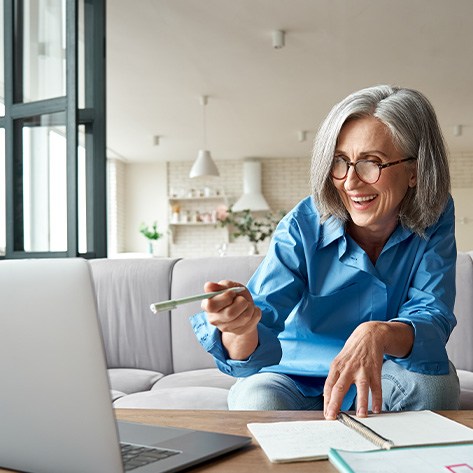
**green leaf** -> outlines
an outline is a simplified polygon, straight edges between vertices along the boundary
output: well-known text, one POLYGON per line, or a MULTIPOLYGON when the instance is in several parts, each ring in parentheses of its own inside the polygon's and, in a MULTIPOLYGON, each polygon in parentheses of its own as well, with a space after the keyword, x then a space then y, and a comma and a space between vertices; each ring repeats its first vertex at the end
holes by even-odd
POLYGON ((144 236, 149 240, 157 240, 163 236, 163 234, 157 231, 157 223, 158 222, 154 221, 151 227, 142 222, 139 228, 140 233, 144 236))
POLYGON ((278 211, 277 215, 270 212, 263 216, 256 219, 248 208, 240 212, 233 212, 230 207, 225 218, 218 223, 223 227, 228 226, 233 227, 232 236, 236 238, 241 237, 247 237, 249 241, 257 243, 265 240, 272 235, 277 225, 286 212, 282 210, 278 211))

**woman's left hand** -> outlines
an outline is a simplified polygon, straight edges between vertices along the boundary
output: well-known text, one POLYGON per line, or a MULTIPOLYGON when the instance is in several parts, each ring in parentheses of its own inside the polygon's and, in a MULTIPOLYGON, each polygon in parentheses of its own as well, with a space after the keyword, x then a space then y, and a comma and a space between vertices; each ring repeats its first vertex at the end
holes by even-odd
POLYGON ((414 339, 413 329, 410 325, 400 322, 388 322, 373 321, 360 324, 349 337, 340 353, 333 360, 324 388, 324 414, 326 419, 335 419, 341 407, 343 399, 352 384, 356 384, 357 392, 357 401, 356 416, 366 417, 368 412, 368 400, 370 389, 372 394, 372 412, 377 413, 381 412, 382 401, 381 373, 384 354, 388 354, 398 357, 404 357, 410 352, 414 339))

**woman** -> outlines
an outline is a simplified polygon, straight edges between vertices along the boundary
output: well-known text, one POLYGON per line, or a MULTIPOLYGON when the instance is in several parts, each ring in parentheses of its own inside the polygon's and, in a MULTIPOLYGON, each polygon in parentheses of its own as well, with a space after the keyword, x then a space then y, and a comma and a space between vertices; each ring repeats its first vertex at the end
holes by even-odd
MULTIPOLYGON (((425 97, 417 91, 387 86, 377 86, 351 94, 333 108, 323 123, 315 139, 311 173, 313 195, 300 202, 280 223, 274 235, 267 255, 242 293, 225 293, 201 303, 205 312, 192 317, 193 327, 201 343, 214 357, 219 368, 224 372, 240 378, 230 390, 229 409, 323 409, 326 419, 334 419, 341 409, 355 409, 358 416, 366 416, 369 411, 459 408, 459 384, 454 367, 448 360, 445 345, 456 323, 454 315, 456 248, 454 234, 454 206, 449 194, 450 182, 445 146, 433 108, 425 97)), ((204 290, 209 291, 240 285, 234 281, 207 282, 204 290)))

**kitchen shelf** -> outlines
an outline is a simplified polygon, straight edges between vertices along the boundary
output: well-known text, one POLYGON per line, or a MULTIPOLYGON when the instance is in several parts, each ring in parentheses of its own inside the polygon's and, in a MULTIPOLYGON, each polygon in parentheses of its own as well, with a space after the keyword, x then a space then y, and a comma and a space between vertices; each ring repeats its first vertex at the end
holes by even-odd
POLYGON ((196 201, 203 202, 220 201, 225 202, 226 198, 223 196, 205 196, 201 197, 169 197, 168 200, 170 203, 173 202, 192 202, 196 201))
POLYGON ((176 223, 171 223, 168 225, 173 226, 217 226, 218 223, 216 222, 174 222, 176 223))
MULTIPOLYGON (((213 195, 211 196, 180 197, 174 196, 169 196, 168 201, 170 208, 175 206, 181 209, 178 212, 187 213, 188 221, 172 221, 173 215, 171 211, 169 218, 169 227, 171 239, 171 243, 174 243, 180 230, 184 233, 184 227, 193 232, 198 232, 199 227, 207 232, 210 227, 216 230, 223 229, 216 221, 195 221, 196 214, 205 215, 208 219, 212 213, 214 218, 216 210, 220 205, 226 205, 227 199, 225 195, 213 195)), ((228 240, 228 230, 225 229, 226 240, 228 240)), ((178 218, 183 218, 181 214, 178 218)))

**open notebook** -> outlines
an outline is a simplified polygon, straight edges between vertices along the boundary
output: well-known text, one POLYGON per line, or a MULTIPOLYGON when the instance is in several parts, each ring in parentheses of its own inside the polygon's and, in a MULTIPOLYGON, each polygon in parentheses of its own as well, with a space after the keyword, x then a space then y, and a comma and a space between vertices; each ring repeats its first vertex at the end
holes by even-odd
POLYGON ((297 421, 266 423, 249 423, 248 428, 271 461, 276 463, 327 459, 330 448, 350 451, 368 451, 377 449, 407 446, 453 444, 473 442, 473 429, 467 427, 431 411, 416 411, 414 412, 401 412, 372 415, 366 418, 357 418, 350 416, 348 423, 343 416, 338 420, 297 421))

